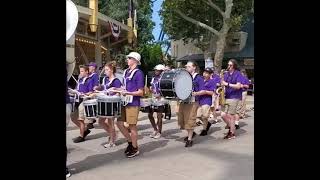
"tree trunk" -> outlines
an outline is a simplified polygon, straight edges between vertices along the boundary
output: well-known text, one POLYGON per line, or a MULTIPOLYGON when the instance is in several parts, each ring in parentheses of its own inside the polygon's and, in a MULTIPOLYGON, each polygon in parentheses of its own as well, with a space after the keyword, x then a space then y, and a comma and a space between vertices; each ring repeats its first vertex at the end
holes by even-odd
POLYGON ((222 67, 222 61, 224 56, 224 52, 226 43, 226 38, 228 33, 230 29, 230 20, 233 3, 233 0, 225 0, 225 6, 226 10, 225 11, 225 15, 222 29, 220 30, 217 42, 216 43, 216 51, 214 61, 214 66, 218 72, 220 72, 222 67))
POLYGON ((221 35, 218 39, 216 43, 216 50, 214 58, 214 67, 217 72, 220 72, 222 67, 222 61, 224 56, 224 52, 226 41, 226 35, 221 35))

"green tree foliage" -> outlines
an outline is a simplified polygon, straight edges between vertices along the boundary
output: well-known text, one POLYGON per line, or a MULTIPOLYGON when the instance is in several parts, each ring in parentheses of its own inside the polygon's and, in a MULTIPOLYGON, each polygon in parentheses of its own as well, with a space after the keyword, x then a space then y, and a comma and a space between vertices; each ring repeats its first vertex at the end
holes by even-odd
MULTIPOLYGON (((253 0, 200 0, 196 1, 182 0, 165 0, 162 6, 162 10, 160 12, 163 22, 163 26, 164 30, 170 39, 177 40, 181 39, 185 42, 192 41, 200 48, 204 51, 208 49, 210 41, 214 34, 220 38, 219 46, 217 42, 217 52, 220 54, 214 58, 222 61, 226 36, 228 33, 238 31, 248 18, 248 16, 252 11, 253 0), (226 8, 231 7, 233 8, 226 8)), ((218 64, 218 69, 221 68, 221 61, 218 64)))

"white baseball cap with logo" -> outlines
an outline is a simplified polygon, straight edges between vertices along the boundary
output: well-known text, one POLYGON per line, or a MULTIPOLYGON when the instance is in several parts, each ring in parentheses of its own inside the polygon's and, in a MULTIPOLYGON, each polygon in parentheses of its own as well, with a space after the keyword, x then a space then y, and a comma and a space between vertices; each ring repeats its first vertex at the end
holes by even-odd
POLYGON ((141 65, 140 59, 141 61, 141 55, 139 53, 135 52, 130 52, 129 55, 125 56, 128 58, 134 58, 137 62, 138 60, 138 65, 141 65))

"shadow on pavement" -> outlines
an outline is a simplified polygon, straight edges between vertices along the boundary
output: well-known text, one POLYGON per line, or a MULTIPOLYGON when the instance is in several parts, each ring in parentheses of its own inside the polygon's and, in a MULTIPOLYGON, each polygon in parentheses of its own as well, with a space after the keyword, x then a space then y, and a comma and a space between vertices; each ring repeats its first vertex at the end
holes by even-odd
MULTIPOLYGON (((69 169, 73 172, 70 173, 74 174, 81 173, 81 172, 96 168, 111 163, 116 163, 127 162, 128 158, 125 157, 124 152, 125 149, 121 149, 119 150, 111 153, 101 154, 90 156, 88 157, 82 161, 75 163, 69 165, 69 169), (113 161, 118 161, 116 162, 113 161)), ((166 146, 168 144, 169 140, 157 140, 159 141, 154 141, 140 145, 139 149, 140 153, 139 156, 133 158, 137 159, 145 153, 150 152, 158 148, 162 148, 166 146)))

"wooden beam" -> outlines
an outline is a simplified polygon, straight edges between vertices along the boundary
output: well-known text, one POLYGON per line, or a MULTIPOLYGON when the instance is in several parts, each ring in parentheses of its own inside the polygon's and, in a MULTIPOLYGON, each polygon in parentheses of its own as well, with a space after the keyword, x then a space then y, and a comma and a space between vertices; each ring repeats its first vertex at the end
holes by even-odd
POLYGON ((111 47, 118 44, 123 42, 127 40, 125 37, 124 39, 122 39, 110 44, 110 48, 111 47))
POLYGON ((92 40, 97 41, 96 37, 89 36, 84 34, 76 33, 75 34, 75 35, 86 38, 92 40))
POLYGON ((111 34, 113 33, 109 32, 105 34, 100 37, 100 41, 101 40, 110 36, 111 36, 111 34))
POLYGON ((83 57, 85 61, 86 64, 90 64, 89 63, 88 59, 82 47, 79 42, 75 42, 76 46, 79 48, 81 55, 81 57, 83 57))

